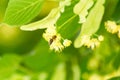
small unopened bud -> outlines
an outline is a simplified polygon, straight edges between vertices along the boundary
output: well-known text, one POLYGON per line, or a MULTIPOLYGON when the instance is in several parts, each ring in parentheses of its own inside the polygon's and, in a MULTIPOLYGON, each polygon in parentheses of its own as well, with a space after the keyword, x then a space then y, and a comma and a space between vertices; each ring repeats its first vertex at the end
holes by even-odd
POLYGON ((99 41, 103 41, 104 39, 104 38, 101 34, 98 38, 99 41))
POLYGON ((72 42, 70 40, 66 39, 63 41, 63 45, 66 47, 70 46, 72 42))

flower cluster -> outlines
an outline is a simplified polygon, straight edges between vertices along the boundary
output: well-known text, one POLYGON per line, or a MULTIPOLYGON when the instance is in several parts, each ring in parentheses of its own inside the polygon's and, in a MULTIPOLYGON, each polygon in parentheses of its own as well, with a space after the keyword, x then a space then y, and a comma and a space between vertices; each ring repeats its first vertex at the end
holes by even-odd
POLYGON ((109 32, 113 34, 116 33, 118 33, 118 37, 120 38, 120 25, 118 25, 113 21, 108 21, 106 22, 105 23, 105 27, 107 30, 109 32))
POLYGON ((50 46, 50 50, 55 50, 56 52, 60 52, 66 47, 70 46, 72 42, 71 41, 67 39, 63 39, 60 34, 57 33, 56 28, 55 26, 50 26, 52 27, 48 27, 45 31, 45 33, 43 33, 43 38, 48 42, 50 46))
POLYGON ((82 45, 87 46, 89 48, 94 49, 94 48, 99 46, 101 41, 105 40, 103 39, 105 38, 101 35, 97 37, 99 38, 90 38, 90 36, 89 35, 86 35, 82 36, 82 37, 81 41, 82 45))

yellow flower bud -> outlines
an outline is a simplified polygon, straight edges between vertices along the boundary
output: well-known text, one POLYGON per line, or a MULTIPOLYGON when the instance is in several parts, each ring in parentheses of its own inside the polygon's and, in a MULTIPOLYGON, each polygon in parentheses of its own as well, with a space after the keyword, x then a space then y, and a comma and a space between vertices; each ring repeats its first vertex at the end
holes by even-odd
POLYGON ((66 47, 70 46, 72 42, 70 40, 66 39, 63 41, 63 45, 66 47))
POLYGON ((104 39, 104 38, 101 34, 98 38, 99 41, 103 41, 104 39))

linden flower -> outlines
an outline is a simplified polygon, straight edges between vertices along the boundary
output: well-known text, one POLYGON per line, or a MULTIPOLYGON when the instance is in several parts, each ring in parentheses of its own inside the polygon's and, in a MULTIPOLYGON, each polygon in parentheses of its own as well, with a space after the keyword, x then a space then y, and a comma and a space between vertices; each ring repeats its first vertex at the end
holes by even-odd
POLYGON ((107 31, 113 33, 117 33, 118 31, 118 36, 120 39, 120 25, 118 25, 114 22, 112 21, 108 21, 106 22, 105 23, 105 24, 107 31))
POLYGON ((115 33, 118 31, 118 28, 115 22, 113 21, 107 21, 106 23, 105 21, 105 26, 108 32, 115 33))
POLYGON ((52 36, 57 34, 57 33, 54 26, 50 26, 52 27, 48 27, 45 31, 45 33, 43 33, 43 38, 47 41, 49 41, 52 37, 52 36))
POLYGON ((81 41, 82 45, 87 46, 89 48, 94 49, 94 48, 99 46, 100 45, 100 41, 103 41, 104 39, 105 38, 101 35, 97 38, 92 38, 91 40, 89 35, 85 35, 83 36, 81 41))
POLYGON ((52 50, 55 50, 55 52, 59 51, 60 53, 64 48, 64 47, 61 43, 61 41, 60 43, 61 37, 59 36, 57 36, 55 40, 54 40, 50 46, 51 51, 52 50))
POLYGON ((55 26, 50 26, 52 27, 48 27, 45 31, 45 33, 43 33, 43 38, 48 42, 50 46, 50 50, 55 50, 55 52, 60 52, 66 47, 70 46, 71 43, 73 43, 69 40, 68 39, 62 40, 63 39, 60 34, 57 33, 56 30, 55 26), (63 44, 61 43, 63 40, 63 44))
POLYGON ((100 43, 97 39, 93 38, 94 39, 91 39, 87 45, 88 48, 94 49, 94 48, 99 46, 100 44, 100 43))

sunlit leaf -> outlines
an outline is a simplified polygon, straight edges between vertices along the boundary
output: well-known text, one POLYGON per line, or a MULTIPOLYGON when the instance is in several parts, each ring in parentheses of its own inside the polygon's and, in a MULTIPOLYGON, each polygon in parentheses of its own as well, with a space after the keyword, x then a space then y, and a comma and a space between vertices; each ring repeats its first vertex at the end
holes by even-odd
POLYGON ((20 25, 25 24, 31 21, 34 17, 38 15, 40 11, 44 0, 10 0, 5 14, 4 22, 9 24, 12 25, 20 25))

